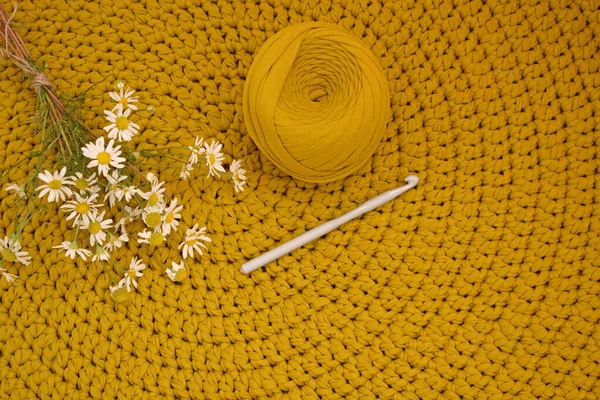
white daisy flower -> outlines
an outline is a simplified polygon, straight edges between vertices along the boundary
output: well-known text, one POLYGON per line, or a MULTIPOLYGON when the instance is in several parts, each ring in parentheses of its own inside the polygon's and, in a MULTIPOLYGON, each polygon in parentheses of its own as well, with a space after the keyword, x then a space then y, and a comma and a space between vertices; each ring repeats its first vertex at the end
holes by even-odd
POLYGON ((119 228, 122 233, 126 233, 125 225, 133 221, 137 218, 143 214, 143 210, 137 206, 134 210, 129 206, 125 206, 123 209, 124 216, 115 224, 115 229, 119 228))
POLYGON ((85 195, 90 194, 94 194, 100 192, 101 188, 97 184, 98 179, 96 173, 92 173, 87 179, 81 172, 76 172, 74 179, 74 187, 79 190, 80 194, 85 195))
POLYGON ((182 255, 184 259, 188 256, 191 258, 194 256, 194 251, 195 251, 202 255, 202 248, 207 248, 202 241, 211 242, 211 239, 205 235, 207 229, 204 227, 198 230, 198 224, 196 224, 191 228, 186 230, 186 235, 184 240, 179 246, 180 250, 183 246, 182 255))
POLYGON ((181 282, 187 275, 184 265, 183 260, 179 263, 172 261, 172 264, 171 269, 166 269, 166 272, 168 276, 172 281, 177 282, 181 282))
POLYGON ((125 201, 128 202, 133 198, 134 198, 135 194, 138 193, 138 189, 134 186, 128 186, 126 187, 117 189, 116 196, 120 199, 125 198, 125 201))
POLYGON ((136 289, 138 286, 136 279, 143 276, 143 271, 147 266, 141 262, 143 261, 137 259, 135 256, 131 261, 129 269, 125 274, 124 278, 118 283, 123 284, 127 289, 128 292, 132 283, 136 289))
POLYGON ((154 180, 156 181, 151 182, 151 190, 147 192, 138 191, 141 197, 147 200, 147 206, 151 207, 164 202, 164 192, 167 190, 161 186, 164 185, 164 182, 158 182, 158 180, 154 180))
POLYGON ((104 176, 108 176, 109 166, 118 169, 124 168, 123 162, 126 162, 125 158, 120 157, 121 153, 120 146, 114 146, 114 141, 112 138, 105 147, 104 137, 99 137, 94 144, 93 142, 88 143, 82 150, 85 157, 92 159, 87 166, 89 168, 98 167, 98 173, 104 176))
POLYGON ((207 176, 220 176, 218 172, 226 172, 222 164, 224 160, 224 155, 220 151, 223 145, 217 141, 213 140, 209 146, 206 142, 204 143, 206 155, 206 164, 209 168, 209 172, 207 176))
POLYGON ((158 183, 158 179, 156 175, 151 172, 148 172, 146 175, 146 179, 153 185, 158 183))
POLYGON ((107 248, 97 245, 96 246, 95 252, 92 258, 92 262, 94 262, 98 260, 107 261, 109 260, 110 256, 109 252, 105 249, 107 248))
POLYGON ((138 102, 138 97, 132 96, 136 91, 128 88, 124 91, 124 85, 119 88, 119 93, 115 92, 109 92, 109 96, 117 103, 113 109, 113 110, 118 109, 122 110, 126 108, 134 111, 138 109, 136 105, 132 104, 138 102))
POLYGON ((17 240, 13 240, 6 236, 3 240, 0 240, 0 251, 3 260, 10 262, 18 262, 24 265, 28 265, 31 261, 31 257, 27 251, 21 251, 21 243, 17 240))
POLYGON ((107 250, 112 251, 113 251, 118 248, 122 247, 124 242, 128 242, 129 238, 127 234, 123 233, 118 236, 115 235, 109 232, 107 241, 104 246, 107 250))
POLYGON ((161 230, 164 235, 169 235, 172 230, 176 230, 179 224, 179 220, 181 217, 180 211, 181 212, 184 206, 176 204, 178 199, 174 198, 171 203, 168 207, 164 209, 164 213, 163 222, 161 230))
POLYGON ((125 280, 121 280, 118 284, 114 286, 110 286, 110 292, 111 297, 115 302, 119 303, 123 302, 127 300, 129 296, 129 293, 125 284, 125 280))
POLYGON ((148 228, 154 229, 154 231, 160 231, 163 220, 164 205, 162 203, 158 203, 158 204, 154 206, 150 206, 145 208, 143 213, 142 218, 144 222, 148 228))
POLYGON ((14 282, 14 280, 19 278, 19 276, 9 273, 4 269, 0 268, 0 273, 1 271, 2 275, 9 283, 14 282))
POLYGON ((121 200, 123 196, 119 183, 127 179, 127 176, 120 176, 118 170, 114 170, 111 175, 107 175, 106 177, 109 183, 106 189, 104 200, 106 202, 108 202, 111 208, 116 204, 117 200, 121 200))
POLYGON ((91 246, 95 246, 97 242, 101 246, 106 239, 106 230, 112 227, 112 219, 108 219, 104 220, 105 210, 100 214, 96 214, 90 217, 88 221, 84 221, 84 222, 80 224, 80 228, 83 229, 88 230, 90 234, 90 242, 91 246))
POLYGON ((51 173, 46 170, 42 173, 38 173, 38 178, 45 183, 37 187, 36 190, 42 190, 39 194, 40 199, 48 193, 48 201, 51 202, 60 200, 65 201, 67 197, 72 197, 72 190, 66 186, 74 184, 73 183, 72 177, 65 177, 66 171, 66 167, 63 167, 60 172, 51 173))
POLYGON ((73 219, 75 220, 73 222, 75 226, 80 220, 85 221, 89 221, 89 218, 97 213, 97 209, 100 205, 93 202, 98 196, 98 194, 93 194, 86 198, 75 192, 75 200, 70 200, 60 207, 62 209, 68 212, 70 211, 72 213, 67 216, 66 221, 73 219))
POLYGON ((192 165, 188 163, 183 166, 181 171, 180 174, 180 178, 184 180, 184 181, 188 179, 190 176, 193 169, 193 167, 192 165))
POLYGON ((122 142, 128 142, 139 132, 140 126, 129 120, 131 112, 131 108, 124 111, 120 108, 116 108, 116 114, 107 110, 103 111, 107 115, 107 119, 111 124, 103 128, 107 132, 110 139, 116 139, 122 142))
POLYGON ((20 198, 26 198, 27 196, 22 186, 14 184, 10 184, 4 189, 7 191, 14 190, 16 195, 20 198))
POLYGON ((149 244, 154 246, 158 246, 162 244, 165 239, 164 235, 160 231, 156 231, 152 232, 148 230, 145 230, 138 234, 138 238, 137 242, 141 244, 142 243, 149 244))
POLYGON ((188 162, 188 164, 192 166, 198 163, 198 156, 203 155, 206 151, 203 147, 204 141, 202 138, 196 137, 194 146, 188 146, 189 150, 191 151, 190 156, 188 162))
POLYGON ((63 241, 60 245, 52 247, 54 248, 66 251, 66 256, 70 257, 71 259, 75 259, 76 254, 85 261, 86 261, 88 257, 92 255, 91 251, 83 248, 79 248, 77 242, 63 241))
POLYGON ((246 172, 241 166, 241 162, 238 160, 233 160, 230 166, 230 171, 232 175, 234 182, 234 186, 236 193, 244 190, 243 186, 246 182, 246 175, 245 177, 246 172))

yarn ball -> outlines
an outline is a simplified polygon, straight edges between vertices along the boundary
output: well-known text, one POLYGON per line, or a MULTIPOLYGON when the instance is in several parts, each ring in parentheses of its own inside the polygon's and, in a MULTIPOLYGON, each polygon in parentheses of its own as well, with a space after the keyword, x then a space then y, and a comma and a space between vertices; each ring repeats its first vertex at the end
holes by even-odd
POLYGON ((331 24, 319 22, 310 22, 289 26, 268 39, 260 49, 252 63, 245 83, 243 97, 243 113, 248 132, 260 151, 280 169, 295 178, 308 182, 325 183, 341 179, 355 172, 371 158, 384 135, 390 111, 390 97, 387 82, 378 59, 359 39, 343 29, 331 24))

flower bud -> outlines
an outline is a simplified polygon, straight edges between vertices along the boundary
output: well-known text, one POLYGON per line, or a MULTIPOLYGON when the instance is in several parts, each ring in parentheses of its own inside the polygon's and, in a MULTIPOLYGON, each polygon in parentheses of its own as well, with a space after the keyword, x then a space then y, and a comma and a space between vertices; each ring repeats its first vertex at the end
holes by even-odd
POLYGON ((128 292, 126 287, 124 286, 119 286, 113 289, 111 286, 111 298, 117 303, 122 303, 128 300, 129 296, 129 292, 128 292))

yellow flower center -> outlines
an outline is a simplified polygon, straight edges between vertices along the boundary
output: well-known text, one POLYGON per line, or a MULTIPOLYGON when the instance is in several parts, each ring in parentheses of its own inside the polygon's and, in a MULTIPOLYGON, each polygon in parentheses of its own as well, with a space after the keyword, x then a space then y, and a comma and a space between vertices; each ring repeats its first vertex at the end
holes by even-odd
POLYGON ((55 190, 59 189, 62 187, 62 183, 60 180, 52 179, 48 184, 49 188, 55 190))
POLYGON ((75 210, 77 213, 82 214, 87 214, 90 209, 89 205, 86 203, 80 203, 76 205, 75 210))
POLYGON ((187 272, 184 268, 177 270, 175 274, 175 278, 174 280, 178 282, 183 281, 187 276, 187 272))
POLYGON ((118 184, 112 184, 111 187, 112 191, 116 191, 118 187, 118 184))
POLYGON ((89 228, 88 228, 91 233, 95 235, 101 231, 101 224, 98 222, 94 221, 89 224, 89 228))
POLYGON ((211 164, 215 164, 216 160, 215 156, 214 154, 210 154, 209 159, 211 164))
POLYGON ((157 194, 156 193, 152 193, 148 200, 148 204, 149 206, 153 206, 157 204, 159 200, 159 198, 157 194))
POLYGON ((111 161, 111 157, 109 153, 105 151, 98 153, 97 159, 98 163, 104 165, 108 165, 111 161))
POLYGON ((80 190, 84 190, 88 188, 88 183, 86 179, 82 178, 78 178, 75 182, 75 187, 80 190))
POLYGON ((162 244, 163 240, 164 239, 162 234, 159 232, 154 232, 150 235, 149 240, 149 244, 156 246, 162 244))
POLYGON ((166 223, 171 223, 174 219, 175 216, 173 212, 169 212, 166 217, 165 219, 166 223))
POLYGON ((2 255, 5 260, 9 262, 13 262, 16 261, 17 258, 15 253, 11 250, 7 248, 3 250, 2 255))
POLYGON ((128 104, 128 99, 125 97, 121 98, 118 102, 124 106, 127 106, 128 104))
POLYGON ((189 246, 193 246, 197 241, 196 239, 189 239, 191 240, 187 240, 186 239, 185 244, 189 246))
POLYGON ((121 287, 111 292, 111 297, 116 303, 120 303, 124 302, 128 299, 129 295, 129 293, 126 288, 127 287, 121 287))
MULTIPOLYGON (((115 122, 117 129, 119 129, 121 131, 126 130, 128 127, 128 119, 125 117, 121 116, 116 118, 116 122, 115 122)), ((124 99, 126 103, 122 103, 123 100, 121 100, 121 103, 124 105, 128 104, 126 99, 124 99)))
POLYGON ((160 213, 156 212, 152 212, 146 215, 146 219, 145 221, 148 227, 153 228, 158 226, 161 222, 161 218, 160 213))

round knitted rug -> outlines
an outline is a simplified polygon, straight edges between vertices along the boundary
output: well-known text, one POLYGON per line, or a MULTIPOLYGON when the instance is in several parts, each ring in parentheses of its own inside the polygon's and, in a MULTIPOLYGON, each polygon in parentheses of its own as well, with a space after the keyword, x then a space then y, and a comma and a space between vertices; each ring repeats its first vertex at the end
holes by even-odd
MULTIPOLYGON (((86 125, 102 130, 104 105, 117 77, 139 92, 141 104, 155 107, 136 122, 143 128, 132 142, 136 146, 190 146, 197 135, 222 141, 225 153, 244 160, 249 185, 237 195, 230 183, 198 177, 184 182, 165 165, 145 165, 167 182, 167 193, 184 205, 182 220, 206 226, 212 241, 204 255, 188 265, 189 278, 178 285, 161 272, 150 265, 127 303, 116 304, 107 293, 110 282, 99 263, 74 262, 55 249, 68 229, 63 212, 52 211, 33 219, 21 237, 24 248, 33 256, 32 264, 18 268, 19 280, 0 283, 0 398, 205 399, 501 399, 592 399, 600 393, 600 126, 600 15, 598 1, 287 0, 238 1, 152 0, 109 2, 37 0, 20 2, 13 23, 36 60, 46 61, 48 77, 62 93, 78 94, 88 89, 86 125), (357 37, 372 50, 385 72, 391 96, 391 115, 384 137, 371 160, 351 176, 329 184, 302 183, 276 168, 255 146, 244 124, 242 100, 244 82, 255 55, 266 40, 289 25, 309 21, 334 23, 357 37), (241 264, 403 182, 408 173, 420 176, 420 184, 399 198, 251 274, 239 273, 241 264)), ((22 160, 40 142, 32 127, 36 96, 29 82, 8 60, 0 58, 0 168, 6 168, 22 160)), ((4 236, 13 216, 4 187, 0 195, 0 236, 4 236)), ((10 179, 17 182, 30 173, 32 167, 22 163, 10 179)), ((159 248, 154 255, 165 260, 179 251, 159 248)), ((146 248, 132 243, 127 250, 133 256, 146 248)))

